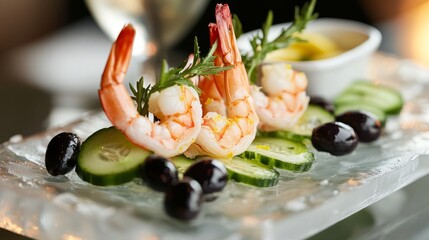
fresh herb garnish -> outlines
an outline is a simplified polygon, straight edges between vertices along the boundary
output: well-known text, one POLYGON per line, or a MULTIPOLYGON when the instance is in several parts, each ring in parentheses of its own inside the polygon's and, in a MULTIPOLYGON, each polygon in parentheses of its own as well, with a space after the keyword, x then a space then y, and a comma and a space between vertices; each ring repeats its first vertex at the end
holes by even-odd
POLYGON ((144 78, 142 77, 137 81, 136 86, 136 88, 133 87, 131 83, 129 83, 129 85, 130 89, 134 96, 130 97, 137 103, 137 111, 142 115, 147 116, 147 114, 142 114, 144 113, 148 113, 148 104, 143 104, 148 102, 150 93, 150 84, 149 86, 145 88, 144 85, 144 78))
MULTIPOLYGON (((256 34, 250 41, 252 49, 252 56, 248 53, 243 55, 243 62, 246 68, 249 80, 254 84, 256 81, 256 76, 255 72, 256 68, 264 59, 268 53, 278 49, 286 47, 293 42, 298 42, 303 40, 296 36, 296 34, 304 29, 309 21, 316 19, 319 15, 317 13, 313 13, 316 1, 317 0, 313 0, 309 3, 305 3, 301 10, 298 6, 295 9, 295 13, 293 23, 287 28, 282 30, 280 34, 272 41, 268 41, 268 37, 269 29, 272 27, 273 15, 272 11, 269 12, 265 22, 262 26, 262 34, 260 33, 256 34)), ((241 26, 241 23, 234 23, 234 26, 241 26)), ((238 18, 234 17, 234 22, 239 22, 238 18)), ((235 31, 239 32, 242 30, 238 29, 235 31)))
POLYGON ((135 88, 130 83, 130 89, 133 94, 132 98, 137 104, 137 109, 140 114, 144 116, 148 116, 148 103, 150 95, 155 92, 162 90, 175 85, 184 85, 192 87, 200 94, 200 90, 193 83, 190 79, 196 76, 204 76, 217 74, 223 71, 230 69, 233 66, 220 67, 214 65, 214 60, 217 56, 212 56, 217 47, 217 40, 212 46, 208 54, 203 58, 200 57, 200 49, 198 43, 197 37, 194 38, 194 50, 192 63, 188 66, 187 65, 189 58, 179 67, 175 68, 170 68, 165 60, 163 60, 161 68, 161 75, 156 84, 144 87, 144 81, 143 77, 137 81, 135 88))
POLYGON ((236 14, 233 14, 233 20, 232 18, 234 32, 237 39, 241 36, 243 32, 242 27, 242 26, 241 22, 236 14))

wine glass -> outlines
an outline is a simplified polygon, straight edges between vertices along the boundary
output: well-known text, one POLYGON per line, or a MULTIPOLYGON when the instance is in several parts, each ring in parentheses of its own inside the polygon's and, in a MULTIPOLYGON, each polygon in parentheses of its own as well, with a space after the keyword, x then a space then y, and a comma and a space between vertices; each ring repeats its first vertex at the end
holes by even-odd
POLYGON ((180 39, 185 36, 202 13, 209 0, 84 0, 98 24, 107 35, 112 39, 116 39, 117 35, 125 24, 132 23, 136 30, 136 35, 133 48, 133 56, 143 62, 143 74, 154 77, 162 58, 166 58, 168 49, 180 39))

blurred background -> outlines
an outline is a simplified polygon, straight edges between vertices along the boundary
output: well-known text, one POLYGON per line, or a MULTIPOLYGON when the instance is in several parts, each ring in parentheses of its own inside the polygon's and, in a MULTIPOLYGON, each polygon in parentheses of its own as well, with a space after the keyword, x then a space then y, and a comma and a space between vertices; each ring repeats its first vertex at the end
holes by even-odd
MULTIPOLYGON (((84 113, 100 109, 97 97, 98 84, 113 40, 100 27, 93 18, 85 0, 0 0, 0 142, 8 141, 13 135, 28 136, 52 127, 64 125, 78 118, 84 113)), ((319 0, 315 6, 320 18, 325 17, 350 19, 374 25, 382 32, 383 38, 380 50, 400 57, 409 59, 423 66, 429 65, 429 30, 429 1, 421 0, 350 0, 346 1, 336 0, 325 1, 319 0)), ((175 42, 169 44, 168 55, 175 60, 183 60, 192 49, 194 36, 198 36, 202 52, 206 53, 209 45, 207 24, 214 21, 214 5, 219 2, 230 4, 231 11, 239 16, 243 24, 244 32, 259 28, 266 16, 268 10, 272 9, 274 13, 274 23, 288 22, 292 20, 295 6, 302 6, 306 1, 290 0, 286 1, 272 0, 235 0, 214 1, 208 0, 201 5, 195 19, 182 28, 183 34, 179 34, 175 42)), ((132 81, 138 80, 142 67, 142 60, 135 58, 131 64, 128 77, 132 81)), ((0 233, 0 239, 21 239, 16 236, 11 236, 0 233)), ((152 32, 159 33, 157 22, 152 20, 152 32)), ((173 22, 168 25, 173 32, 179 26, 179 22, 173 22)), ((132 11, 143 5, 135 5, 136 0, 122 0, 136 7, 132 11)), ((183 8, 183 18, 188 15, 189 8, 183 8)), ((112 19, 107 13, 104 17, 105 22, 112 19)), ((166 0, 155 0, 161 2, 166 0)))
MULTIPOLYGON (((112 40, 95 22, 84 0, 13 0, 0 0, 0 107, 1 111, 0 126, 0 143, 17 134, 27 136, 47 128, 68 123, 84 112, 99 108, 97 97, 98 83, 105 64, 112 40)), ((411 58, 424 64, 429 63, 429 48, 426 43, 429 39, 429 30, 425 27, 429 13, 429 2, 422 0, 356 0, 350 1, 332 0, 316 2, 316 10, 320 17, 330 17, 350 19, 371 24, 379 28, 383 34, 383 41, 380 50, 396 54, 405 58, 411 58)), ((295 6, 302 6, 306 1, 290 0, 286 1, 264 0, 248 0, 244 5, 242 1, 227 0, 223 3, 229 3, 231 10, 239 16, 243 24, 244 31, 257 29, 265 19, 268 10, 274 10, 274 23, 292 21, 295 6)), ((208 1, 201 5, 193 21, 188 22, 186 26, 179 29, 183 32, 168 49, 169 56, 182 60, 192 49, 194 36, 198 36, 203 53, 207 52, 209 42, 207 24, 214 20, 214 6, 219 1, 208 1)), ((128 77, 133 81, 137 80, 141 71, 141 61, 133 60, 128 77)), ((143 1, 127 0, 121 2, 129 4, 133 11, 140 6, 134 3, 143 1)), ((179 26, 177 21, 169 23, 170 31, 179 26)), ((183 8, 181 13, 184 17, 188 15, 189 8, 183 8)), ((106 13, 103 22, 109 22, 113 18, 106 13)), ((157 23, 154 22, 152 30, 157 30, 157 23)), ((167 0, 156 0, 165 4, 167 0)))

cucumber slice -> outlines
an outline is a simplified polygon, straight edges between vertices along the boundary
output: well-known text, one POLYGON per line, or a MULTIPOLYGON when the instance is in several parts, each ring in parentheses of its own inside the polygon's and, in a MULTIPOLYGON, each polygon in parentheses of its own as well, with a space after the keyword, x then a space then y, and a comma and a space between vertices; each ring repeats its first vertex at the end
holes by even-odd
POLYGON ((348 111, 363 111, 368 112, 374 115, 381 123, 384 126, 386 122, 387 116, 383 111, 377 108, 370 105, 366 105, 360 102, 355 102, 357 103, 351 103, 339 105, 335 110, 335 115, 339 115, 348 111))
POLYGON ((177 156, 171 158, 171 159, 175 166, 179 174, 179 177, 182 177, 187 168, 195 162, 197 161, 194 159, 190 159, 183 155, 179 155, 177 156))
POLYGON ((134 178, 138 176, 138 167, 151 152, 136 146, 131 143, 120 131, 113 127, 102 129, 94 133, 87 139, 83 142, 82 147, 77 160, 76 172, 81 179, 95 185, 105 186, 122 184, 130 181, 134 178))
POLYGON ((229 178, 237 182, 238 182, 258 187, 268 187, 276 185, 278 183, 280 174, 274 168, 265 165, 253 160, 244 159, 240 157, 234 157, 231 159, 217 159, 222 161, 227 169, 229 176, 229 178))
POLYGON ((314 154, 308 151, 308 150, 302 143, 284 139, 274 138, 256 138, 249 147, 242 155, 244 157, 248 159, 253 159, 270 166, 295 172, 301 172, 308 171, 311 167, 314 160, 314 154))
POLYGON ((300 141, 311 138, 312 130, 316 127, 325 123, 330 122, 336 120, 333 114, 323 108, 319 106, 313 105, 309 105, 303 115, 293 127, 289 130, 285 131, 263 132, 259 132, 257 136, 266 137, 272 137, 286 139, 290 139, 296 141, 300 141))
MULTIPOLYGON (((239 157, 235 157, 231 159, 217 159, 224 164, 228 172, 229 178, 237 182, 238 182, 258 187, 268 187, 276 185, 278 181, 279 173, 273 168, 260 163, 259 162, 246 159, 243 159, 239 157)), ((182 155, 171 158, 172 160, 181 175, 185 172, 187 168, 197 160, 187 158, 182 155)))
POLYGON ((354 83, 335 99, 334 103, 337 107, 341 105, 360 102, 363 105, 368 105, 377 108, 381 110, 387 114, 398 114, 402 108, 404 102, 401 94, 397 91, 389 87, 381 85, 377 85, 373 83, 365 81, 357 81, 354 83))

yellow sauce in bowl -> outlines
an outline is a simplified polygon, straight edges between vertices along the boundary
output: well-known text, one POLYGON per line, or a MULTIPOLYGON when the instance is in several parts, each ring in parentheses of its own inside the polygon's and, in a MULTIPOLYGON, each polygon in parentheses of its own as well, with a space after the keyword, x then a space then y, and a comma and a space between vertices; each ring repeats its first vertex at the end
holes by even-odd
POLYGON ((336 42, 325 36, 318 33, 303 33, 298 36, 305 41, 301 42, 297 42, 290 44, 287 48, 279 49, 275 51, 271 52, 266 56, 265 61, 307 61, 324 59, 336 56, 340 54, 345 51, 336 42))

